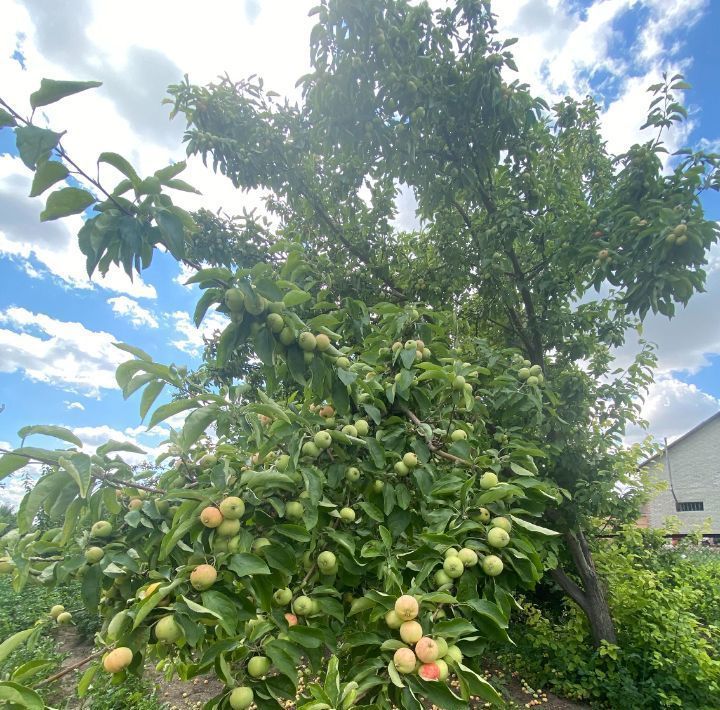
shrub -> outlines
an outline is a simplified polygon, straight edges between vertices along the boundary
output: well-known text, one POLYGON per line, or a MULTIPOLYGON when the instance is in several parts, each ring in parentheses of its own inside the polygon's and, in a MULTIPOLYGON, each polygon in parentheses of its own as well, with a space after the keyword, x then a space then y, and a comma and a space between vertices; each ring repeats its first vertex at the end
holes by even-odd
POLYGON ((718 630, 720 622, 720 555, 683 545, 678 548, 668 548, 659 534, 628 527, 616 541, 598 546, 596 564, 606 583, 618 634, 618 645, 603 644, 599 649, 593 649, 586 619, 578 607, 565 601, 558 608, 546 602, 525 600, 518 624, 525 622, 531 632, 510 634, 518 641, 517 650, 504 655, 504 660, 539 683, 548 686, 567 698, 592 701, 600 707, 665 708, 676 707, 705 709, 720 707, 720 644, 718 630))

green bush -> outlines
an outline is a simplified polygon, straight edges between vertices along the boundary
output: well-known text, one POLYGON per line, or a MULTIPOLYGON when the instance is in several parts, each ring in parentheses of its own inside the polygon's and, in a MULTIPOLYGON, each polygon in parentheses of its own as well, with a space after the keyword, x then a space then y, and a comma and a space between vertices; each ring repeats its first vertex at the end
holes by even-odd
POLYGON ((701 710, 720 708, 720 555, 686 545, 669 549, 660 535, 632 527, 625 530, 619 538, 599 545, 595 559, 598 570, 605 580, 618 635, 618 646, 606 644, 594 650, 585 617, 576 605, 565 601, 556 606, 546 601, 524 600, 523 611, 512 636, 517 642, 517 648, 503 653, 504 661, 534 680, 569 698, 590 701, 598 707, 667 708, 678 707, 701 710), (523 622, 529 627, 526 633, 520 632, 523 622))
POLYGON ((84 707, 88 710, 117 710, 121 708, 132 708, 132 710, 158 710, 163 706, 145 680, 129 674, 120 683, 107 674, 96 674, 91 691, 84 707))

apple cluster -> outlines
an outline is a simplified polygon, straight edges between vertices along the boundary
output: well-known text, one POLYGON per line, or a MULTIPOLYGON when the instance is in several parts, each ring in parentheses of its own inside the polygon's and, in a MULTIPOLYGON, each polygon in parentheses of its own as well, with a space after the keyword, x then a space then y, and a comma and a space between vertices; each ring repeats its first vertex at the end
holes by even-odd
POLYGON ((518 378, 522 381, 526 382, 529 386, 541 386, 544 382, 544 377, 541 366, 537 364, 533 365, 530 360, 525 359, 518 371, 518 378))
POLYGON ((448 645, 446 640, 440 637, 434 638, 424 635, 422 626, 417 619, 420 608, 417 598, 410 595, 402 595, 396 601, 393 609, 387 612, 384 619, 389 628, 397 630, 404 645, 395 650, 392 663, 399 674, 408 674, 415 673, 425 681, 445 681, 449 674, 448 660, 461 664, 463 656, 459 648, 454 645, 448 645))

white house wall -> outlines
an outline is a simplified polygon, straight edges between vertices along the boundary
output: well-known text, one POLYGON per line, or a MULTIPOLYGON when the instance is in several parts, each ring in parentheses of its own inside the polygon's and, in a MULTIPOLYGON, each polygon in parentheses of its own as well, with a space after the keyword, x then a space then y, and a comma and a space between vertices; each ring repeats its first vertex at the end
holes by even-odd
POLYGON ((664 453, 647 464, 653 476, 668 483, 668 488, 655 496, 647 506, 648 525, 654 528, 662 526, 666 518, 673 516, 678 518, 682 525, 680 532, 689 532, 704 524, 707 519, 711 518, 711 529, 707 532, 720 533, 720 417, 716 416, 693 432, 669 447, 668 452, 674 492, 679 502, 704 502, 704 511, 680 512, 676 510, 675 500, 669 486, 669 478, 664 453))

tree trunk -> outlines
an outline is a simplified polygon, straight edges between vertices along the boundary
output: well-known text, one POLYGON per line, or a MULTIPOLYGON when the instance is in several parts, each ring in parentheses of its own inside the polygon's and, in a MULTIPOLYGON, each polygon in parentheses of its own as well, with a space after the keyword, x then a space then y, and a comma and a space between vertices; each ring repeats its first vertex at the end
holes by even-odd
POLYGON ((559 567, 552 571, 552 576, 559 585, 581 608, 586 615, 590 625, 594 643, 597 648, 603 640, 613 644, 617 644, 617 638, 602 582, 597 573, 592 559, 592 555, 583 532, 579 529, 575 531, 569 531, 565 536, 571 556, 583 584, 583 589, 577 584, 559 567))

